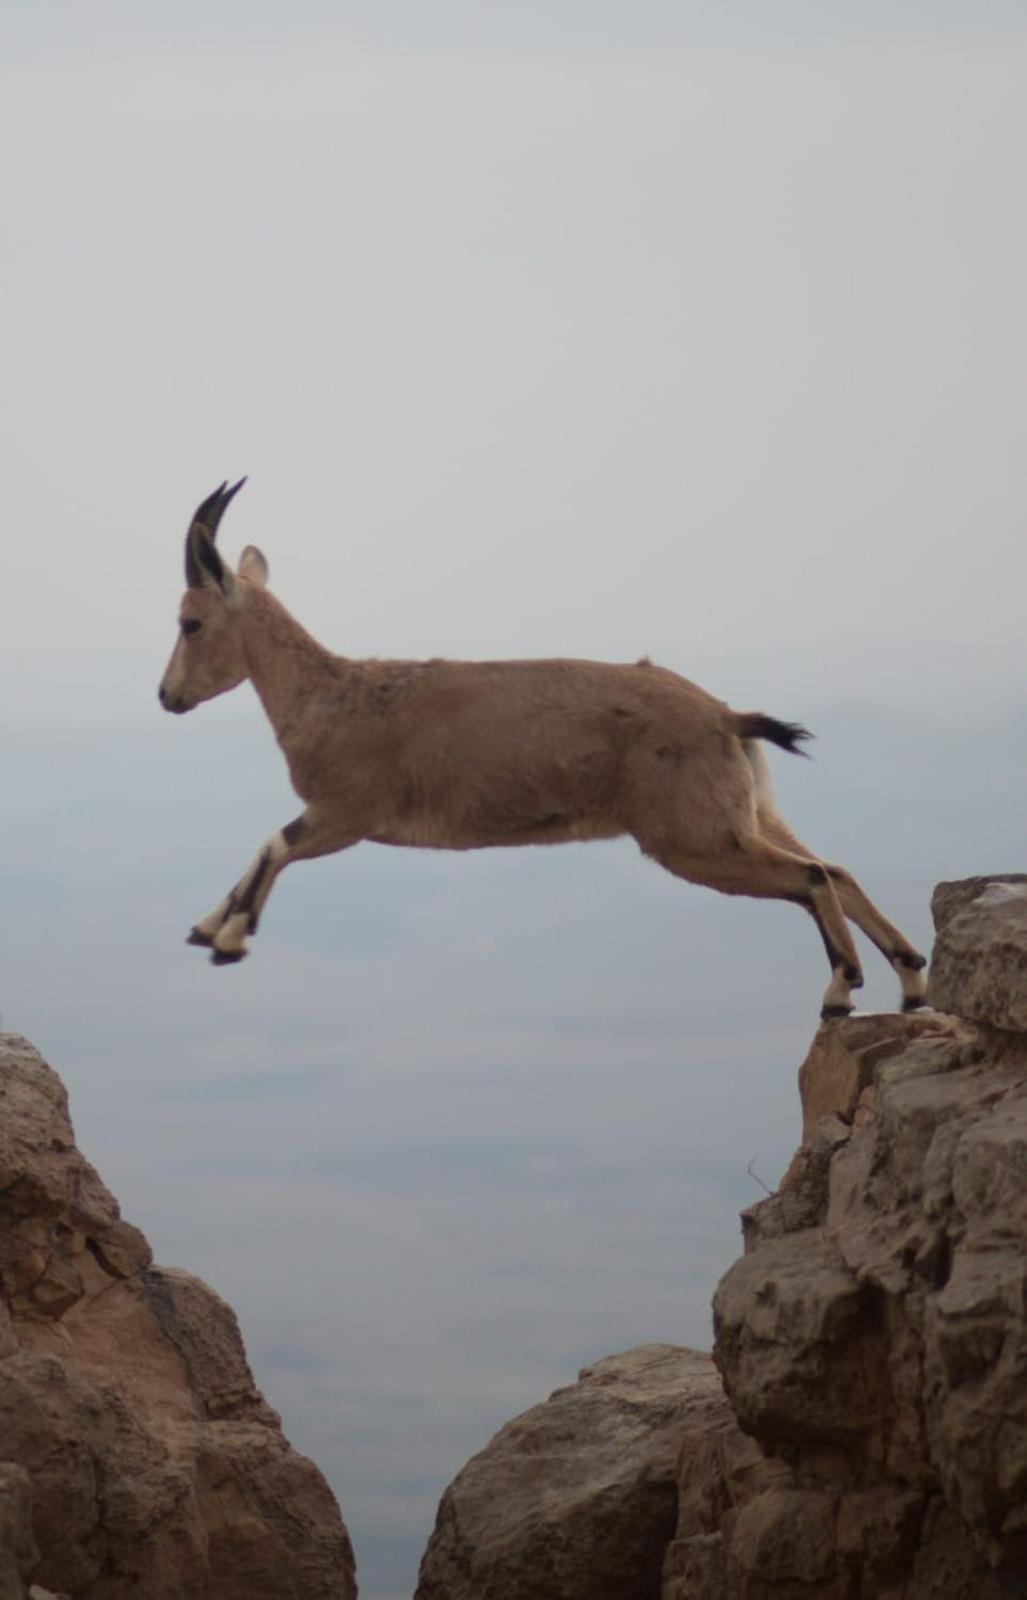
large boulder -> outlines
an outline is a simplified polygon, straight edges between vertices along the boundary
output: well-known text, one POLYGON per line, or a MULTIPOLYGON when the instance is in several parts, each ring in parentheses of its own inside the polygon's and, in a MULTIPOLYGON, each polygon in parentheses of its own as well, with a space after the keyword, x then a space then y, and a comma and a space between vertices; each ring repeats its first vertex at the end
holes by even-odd
POLYGON ((928 994, 931 1006, 996 1028, 1019 1033, 1027 1032, 1027 875, 1011 874, 938 884, 931 902, 937 933, 930 970, 928 994))
POLYGON ((356 1593, 350 1544, 331 1491, 316 1467, 289 1447, 276 1414, 255 1388, 233 1312, 208 1286, 186 1273, 156 1268, 143 1235, 121 1219, 117 1203, 75 1146, 63 1084, 32 1047, 17 1036, 0 1035, 0 1562, 0 1600, 65 1593, 87 1600, 352 1600, 356 1593))
POLYGON ((577 1381, 504 1426, 487 1447, 467 1464, 443 1496, 434 1533, 422 1563, 416 1600, 628 1600, 659 1600, 664 1552, 677 1527, 677 1467, 686 1437, 695 1444, 717 1430, 736 1431, 711 1357, 680 1347, 651 1344, 605 1359, 582 1371, 577 1381))

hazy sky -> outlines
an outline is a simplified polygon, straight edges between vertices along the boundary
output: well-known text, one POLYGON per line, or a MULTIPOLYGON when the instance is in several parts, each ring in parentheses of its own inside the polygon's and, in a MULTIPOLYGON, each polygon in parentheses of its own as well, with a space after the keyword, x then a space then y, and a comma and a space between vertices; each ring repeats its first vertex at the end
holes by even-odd
POLYGON ((17 595, 3 649, 46 669, 58 638, 88 684, 93 651, 149 662, 168 631, 180 569, 179 532, 193 505, 227 474, 253 477, 226 526, 226 545, 263 544, 279 591, 319 633, 349 653, 657 653, 687 671, 710 656, 815 649, 817 687, 947 701, 936 672, 954 645, 986 648, 1000 679, 1018 667, 1027 558, 1021 525, 1025 262, 1023 12, 1016 4, 711 5, 226 5, 24 5, 7 8, 0 86, 4 194, 6 586, 17 595))
MULTIPOLYGON (((795 910, 736 904, 671 882, 622 846, 451 859, 368 849, 286 876, 244 967, 216 973, 179 940, 296 805, 249 690, 180 722, 160 715, 154 693, 172 638, 188 514, 224 476, 251 475, 224 523, 225 553, 261 544, 277 591, 318 637, 352 655, 652 654, 736 702, 815 724, 817 764, 775 762, 787 816, 824 851, 849 862, 920 941, 935 877, 1018 866, 1025 771, 1023 442, 1027 15, 1014 3, 345 4, 74 5, 9 3, 0 26, 3 315, 0 885, 6 901, 0 1010, 47 1050, 68 1081, 81 1142, 165 1261, 198 1270, 235 1304, 259 1375, 293 1436, 329 1470, 356 1539, 365 1600, 406 1595, 440 1488, 496 1424, 601 1354, 644 1339, 707 1343, 709 1291, 736 1251, 738 1206, 758 1196, 745 1164, 774 1181, 796 1137, 794 1077, 825 979, 816 936, 795 910)), ((868 957, 872 1004, 890 1004, 891 986, 868 957)))

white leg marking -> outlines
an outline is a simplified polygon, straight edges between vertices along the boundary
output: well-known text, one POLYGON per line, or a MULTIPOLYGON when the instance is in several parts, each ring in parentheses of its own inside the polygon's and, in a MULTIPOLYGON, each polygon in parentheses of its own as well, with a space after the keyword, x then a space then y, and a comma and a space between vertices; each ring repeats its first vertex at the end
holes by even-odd
POLYGON ((280 829, 261 848, 247 872, 234 891, 204 923, 197 926, 197 932, 210 933, 215 953, 238 959, 245 955, 247 938, 257 920, 274 880, 277 869, 289 856, 290 848, 280 829))
POLYGON ((269 838, 264 848, 267 850, 271 863, 276 865, 289 854, 290 847, 285 839, 283 831, 279 830, 269 838))
POLYGON ((912 969, 902 963, 900 959, 894 959, 892 963, 900 981, 904 1007, 908 1009, 916 1009, 925 1001, 927 990, 926 975, 924 969, 912 969))
POLYGON ((852 1007, 851 998, 851 991, 852 985, 840 969, 834 969, 832 978, 824 994, 822 1004, 825 1011, 838 1010, 850 1011, 852 1007))
POLYGON ((213 944, 214 950, 223 954, 240 955, 245 954, 246 940, 249 929, 249 912, 231 914, 221 925, 214 937, 213 944))
POLYGON ((230 900, 226 897, 212 912, 194 925, 193 932, 203 938, 212 940, 220 927, 230 906, 230 900))

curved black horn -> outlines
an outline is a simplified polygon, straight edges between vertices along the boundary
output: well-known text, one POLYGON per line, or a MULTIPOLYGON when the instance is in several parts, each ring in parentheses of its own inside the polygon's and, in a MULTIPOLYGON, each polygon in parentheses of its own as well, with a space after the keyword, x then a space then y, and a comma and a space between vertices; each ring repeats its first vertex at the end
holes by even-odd
POLYGON ((212 538, 216 538, 220 521, 228 505, 247 480, 245 476, 229 488, 226 479, 197 509, 192 519, 192 525, 199 524, 205 528, 212 538))
POLYGON ((245 475, 229 489, 226 480, 210 495, 204 500, 193 515, 185 541, 185 570, 187 586, 191 588, 202 587, 203 575, 197 556, 195 534, 201 530, 211 541, 215 540, 221 519, 229 503, 246 481, 245 475))

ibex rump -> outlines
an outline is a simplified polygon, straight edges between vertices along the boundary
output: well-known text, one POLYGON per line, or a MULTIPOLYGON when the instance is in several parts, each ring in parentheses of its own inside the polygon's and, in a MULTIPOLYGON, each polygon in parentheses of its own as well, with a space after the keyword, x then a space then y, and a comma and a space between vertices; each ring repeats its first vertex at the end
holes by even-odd
POLYGON ((845 1015, 863 978, 846 916, 875 943, 898 973, 906 1011, 924 1004, 923 958, 881 914, 847 872, 810 854, 775 811, 761 739, 795 752, 806 730, 758 713, 737 713, 694 684, 647 661, 625 666, 573 660, 482 662, 352 660, 332 654, 315 641, 267 590, 267 562, 249 545, 233 572, 215 548, 219 521, 240 484, 219 489, 199 506, 186 537, 186 591, 180 607, 180 634, 159 690, 162 706, 180 714, 250 678, 263 704, 306 810, 268 840, 230 894, 192 929, 189 942, 211 947, 216 964, 241 960, 279 871, 291 862, 337 852, 361 841, 459 850, 633 835, 644 853, 681 878, 731 894, 791 900, 812 914, 832 966, 821 1014, 845 1015))

